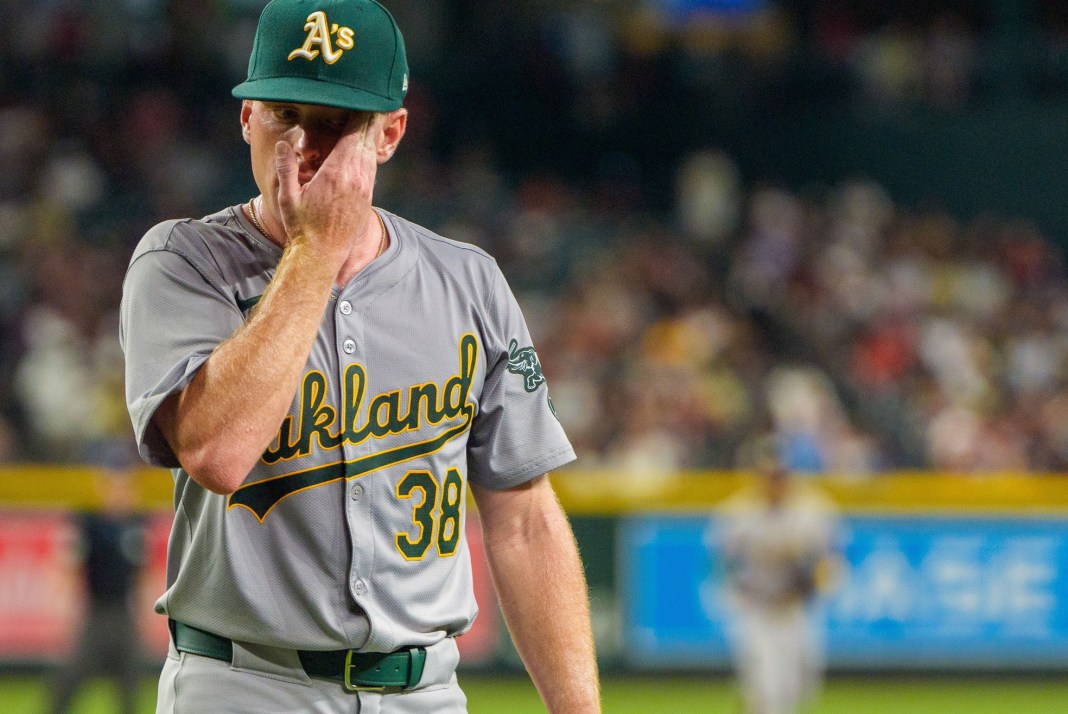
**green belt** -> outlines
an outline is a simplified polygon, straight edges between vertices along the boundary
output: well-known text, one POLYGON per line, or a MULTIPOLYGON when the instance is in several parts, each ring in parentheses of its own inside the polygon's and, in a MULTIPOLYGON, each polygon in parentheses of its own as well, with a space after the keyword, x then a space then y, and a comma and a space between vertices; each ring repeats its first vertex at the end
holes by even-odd
MULTIPOLYGON (((388 653, 356 652, 352 650, 320 651, 297 650, 299 658, 306 673, 311 677, 331 680, 342 684, 349 690, 379 690, 391 687, 410 689, 417 685, 422 675, 426 658, 426 648, 412 647, 388 653)), ((175 621, 171 620, 176 650, 230 662, 233 655, 233 642, 227 638, 175 621)))

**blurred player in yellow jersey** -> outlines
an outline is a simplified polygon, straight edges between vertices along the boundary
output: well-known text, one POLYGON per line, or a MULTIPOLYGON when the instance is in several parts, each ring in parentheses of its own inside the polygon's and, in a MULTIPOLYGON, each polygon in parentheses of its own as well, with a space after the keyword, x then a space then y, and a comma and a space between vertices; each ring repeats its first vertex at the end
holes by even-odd
POLYGON ((814 623, 810 606, 815 598, 833 584, 838 566, 835 552, 836 510, 825 496, 787 472, 771 444, 759 445, 752 460, 758 480, 726 502, 719 554, 725 567, 729 602, 733 608, 732 647, 747 714, 793 714, 800 711, 819 689, 823 672, 822 637, 814 623))

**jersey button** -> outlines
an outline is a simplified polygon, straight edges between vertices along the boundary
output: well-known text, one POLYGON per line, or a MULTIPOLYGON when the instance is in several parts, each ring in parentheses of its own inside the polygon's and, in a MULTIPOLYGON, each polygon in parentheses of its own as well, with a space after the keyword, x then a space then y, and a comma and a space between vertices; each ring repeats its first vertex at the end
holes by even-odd
POLYGON ((352 304, 348 301, 341 301, 339 304, 339 309, 342 314, 347 315, 351 314, 352 310, 352 304))
POLYGON ((354 581, 353 586, 354 593, 357 595, 362 595, 366 593, 366 585, 363 580, 359 579, 354 581))
POLYGON ((351 498, 354 500, 358 500, 362 497, 363 493, 363 489, 361 485, 357 484, 352 487, 351 492, 351 498))
POLYGON ((343 343, 342 347, 346 354, 352 354, 356 348, 356 344, 354 340, 350 339, 346 339, 343 343))

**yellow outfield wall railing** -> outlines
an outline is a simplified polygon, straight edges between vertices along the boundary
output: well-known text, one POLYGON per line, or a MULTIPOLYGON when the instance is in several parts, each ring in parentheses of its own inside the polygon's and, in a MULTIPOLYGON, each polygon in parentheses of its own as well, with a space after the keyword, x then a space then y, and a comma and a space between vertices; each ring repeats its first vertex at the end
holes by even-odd
MULTIPOLYGON (((965 474, 907 471, 860 477, 836 475, 800 477, 819 487, 846 512, 968 512, 1068 516, 1068 474, 1003 473, 965 474)), ((553 483, 566 510, 573 515, 606 516, 647 512, 682 512, 714 508, 753 478, 748 473, 727 471, 687 472, 666 476, 647 477, 603 471, 563 470, 552 475, 553 483)), ((0 508, 34 508, 91 509, 101 506, 106 494, 102 470, 89 467, 63 467, 27 464, 0 466, 0 508)), ((166 470, 146 468, 131 473, 137 502, 143 510, 168 510, 172 508, 172 479, 166 470)))
MULTIPOLYGON (((948 512, 1068 515, 1068 474, 1004 473, 966 474, 908 471, 883 473, 864 477, 838 475, 798 476, 806 482, 821 489, 846 512, 948 512)), ((752 482, 752 475, 742 472, 689 472, 648 480, 604 472, 571 472, 554 475, 553 480, 562 502, 570 513, 596 515, 660 511, 689 511, 714 508, 739 489, 752 482)))

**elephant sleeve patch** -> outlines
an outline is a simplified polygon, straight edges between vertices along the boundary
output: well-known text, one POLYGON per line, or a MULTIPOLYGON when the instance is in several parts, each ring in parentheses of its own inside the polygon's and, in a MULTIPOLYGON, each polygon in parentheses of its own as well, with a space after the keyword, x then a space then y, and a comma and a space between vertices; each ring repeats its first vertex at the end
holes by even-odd
POLYGON ((532 346, 519 348, 517 340, 511 339, 509 347, 507 369, 511 373, 524 377, 524 387, 527 392, 533 392, 546 381, 537 354, 532 346))

